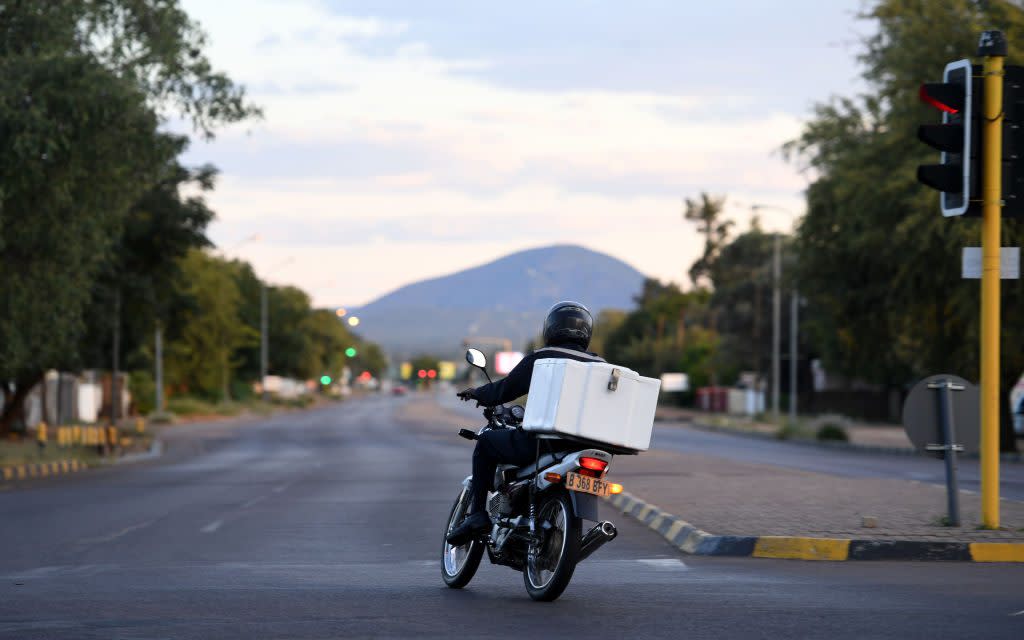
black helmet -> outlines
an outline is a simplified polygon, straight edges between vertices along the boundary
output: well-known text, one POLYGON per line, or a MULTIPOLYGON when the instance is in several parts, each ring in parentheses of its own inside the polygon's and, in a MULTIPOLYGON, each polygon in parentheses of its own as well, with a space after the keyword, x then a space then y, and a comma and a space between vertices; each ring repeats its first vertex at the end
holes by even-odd
POLYGON ((548 312, 543 327, 543 337, 545 346, 574 346, 584 351, 588 348, 593 330, 593 319, 591 313, 583 304, 572 301, 561 301, 552 306, 548 312))

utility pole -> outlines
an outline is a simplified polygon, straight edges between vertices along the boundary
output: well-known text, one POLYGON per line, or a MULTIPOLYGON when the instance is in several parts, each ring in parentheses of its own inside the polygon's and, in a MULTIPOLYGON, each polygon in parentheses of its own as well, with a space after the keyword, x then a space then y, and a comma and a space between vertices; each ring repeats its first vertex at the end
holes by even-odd
POLYGON ((121 291, 119 286, 115 288, 113 330, 112 363, 111 390, 111 425, 116 427, 120 412, 120 399, 121 395, 118 381, 120 369, 120 343, 121 291))
POLYGON ((163 368, 163 337, 162 326, 158 320, 155 333, 155 404, 157 412, 164 412, 163 368))
POLYGON ((797 418, 798 388, 798 368, 797 364, 798 354, 798 332, 799 294, 798 290, 794 287, 791 298, 790 321, 790 379, 789 414, 791 424, 795 426, 797 418))
POLYGON ((260 380, 262 399, 267 400, 266 380, 268 373, 268 312, 267 289, 266 282, 261 280, 261 319, 260 328, 261 340, 260 363, 260 380))
POLYGON ((779 418, 780 408, 781 346, 781 293, 780 289, 781 271, 781 237, 777 232, 774 236, 773 267, 773 296, 772 300, 773 308, 772 359, 772 411, 775 418, 779 418))

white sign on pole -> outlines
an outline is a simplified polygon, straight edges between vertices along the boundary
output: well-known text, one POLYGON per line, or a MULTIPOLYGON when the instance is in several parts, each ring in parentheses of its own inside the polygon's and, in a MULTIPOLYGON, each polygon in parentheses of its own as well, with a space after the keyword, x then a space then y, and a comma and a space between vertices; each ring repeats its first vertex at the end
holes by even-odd
POLYGON ((668 392, 684 392, 689 390, 688 374, 682 373, 665 373, 661 375, 661 391, 668 392))
MULTIPOLYGON (((1020 247, 1002 247, 1000 254, 1000 279, 1020 279, 1020 247)), ((980 247, 964 247, 962 257, 962 279, 980 279, 982 275, 982 251, 980 247)))

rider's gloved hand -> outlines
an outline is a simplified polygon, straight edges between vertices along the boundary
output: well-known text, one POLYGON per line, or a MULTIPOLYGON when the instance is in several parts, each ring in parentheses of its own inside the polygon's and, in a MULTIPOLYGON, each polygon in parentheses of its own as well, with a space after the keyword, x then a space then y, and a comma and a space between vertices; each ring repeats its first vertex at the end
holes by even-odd
POLYGON ((475 389, 471 388, 468 388, 464 390, 457 393, 457 397, 463 401, 467 401, 475 399, 474 394, 475 389))

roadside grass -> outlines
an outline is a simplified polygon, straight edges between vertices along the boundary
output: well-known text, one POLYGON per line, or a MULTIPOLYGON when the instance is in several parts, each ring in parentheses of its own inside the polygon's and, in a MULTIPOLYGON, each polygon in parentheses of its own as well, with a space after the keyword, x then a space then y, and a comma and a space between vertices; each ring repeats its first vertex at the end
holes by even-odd
POLYGON ((256 397, 220 402, 213 402, 193 396, 185 395, 175 396, 168 399, 165 412, 161 414, 151 414, 150 419, 155 422, 170 423, 176 418, 200 418, 209 417, 222 418, 233 417, 246 413, 256 414, 261 416, 268 415, 279 408, 305 408, 317 403, 317 398, 310 394, 293 398, 273 398, 266 400, 256 397))
POLYGON ((76 446, 72 447, 60 447, 51 442, 41 448, 35 440, 24 439, 0 441, 0 467, 13 466, 25 464, 52 462, 63 460, 76 460, 92 465, 97 464, 102 458, 95 447, 76 446))

